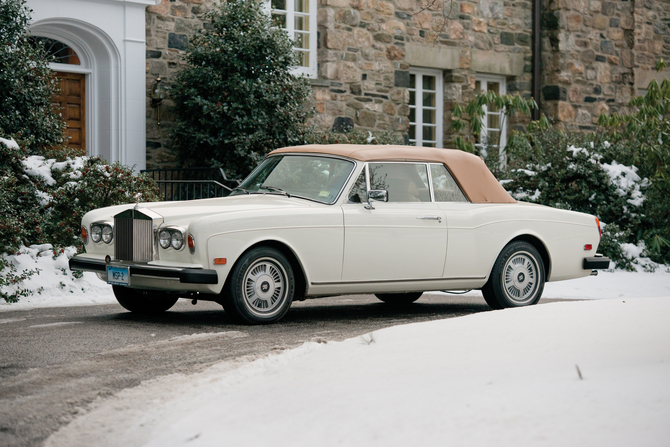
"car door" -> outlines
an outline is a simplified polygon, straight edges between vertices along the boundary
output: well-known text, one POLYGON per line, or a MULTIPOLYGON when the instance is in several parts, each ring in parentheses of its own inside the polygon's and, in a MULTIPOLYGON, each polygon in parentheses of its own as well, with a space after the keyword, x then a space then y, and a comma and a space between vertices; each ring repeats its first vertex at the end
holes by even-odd
POLYGON ((342 281, 347 282, 372 282, 440 278, 444 269, 447 247, 447 224, 445 214, 432 199, 427 163, 369 162, 349 194, 349 202, 342 205, 345 229, 345 242, 342 281), (372 201, 371 206, 366 206, 367 190, 387 190, 388 202, 372 201))

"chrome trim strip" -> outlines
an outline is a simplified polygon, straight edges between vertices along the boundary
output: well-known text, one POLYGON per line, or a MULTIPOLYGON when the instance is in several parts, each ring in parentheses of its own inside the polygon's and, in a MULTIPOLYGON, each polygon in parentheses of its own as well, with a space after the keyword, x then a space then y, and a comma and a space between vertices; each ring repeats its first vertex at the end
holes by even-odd
POLYGON ((333 282, 310 282, 310 285, 347 285, 376 284, 393 283, 416 282, 425 282, 444 281, 467 280, 482 280, 487 277, 457 277, 455 278, 439 278, 417 279, 391 280, 362 281, 333 282))

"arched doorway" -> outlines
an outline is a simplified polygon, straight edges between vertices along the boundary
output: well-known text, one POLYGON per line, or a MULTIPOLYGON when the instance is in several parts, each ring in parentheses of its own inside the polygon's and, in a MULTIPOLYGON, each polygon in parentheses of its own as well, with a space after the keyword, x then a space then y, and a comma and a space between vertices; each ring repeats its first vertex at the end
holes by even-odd
POLYGON ((118 93, 121 89, 120 62, 119 54, 112 40, 103 32, 87 23, 66 19, 53 18, 35 22, 31 27, 35 42, 44 45, 57 60, 49 64, 60 80, 61 95, 54 98, 54 102, 59 104, 68 127, 67 131, 71 146, 88 155, 102 157, 110 161, 120 161, 120 146, 121 138, 120 113, 121 107, 118 93))
MULTIPOLYGON (((86 74, 66 71, 54 71, 59 82, 60 92, 52 98, 53 105, 61 114, 66 124, 66 132, 69 147, 81 155, 86 155, 86 74)), ((54 60, 53 64, 81 67, 81 62, 74 49, 62 42, 52 38, 36 36, 31 36, 30 40, 33 45, 44 48, 48 56, 54 60)))

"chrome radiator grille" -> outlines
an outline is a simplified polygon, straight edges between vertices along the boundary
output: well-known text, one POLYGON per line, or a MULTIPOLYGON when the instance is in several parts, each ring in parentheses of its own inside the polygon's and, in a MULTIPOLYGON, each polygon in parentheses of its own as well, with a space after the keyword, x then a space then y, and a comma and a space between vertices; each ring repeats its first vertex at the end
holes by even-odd
POLYGON ((144 214, 136 210, 127 210, 115 216, 114 221, 114 259, 119 260, 138 262, 148 262, 153 260, 153 253, 154 241, 152 219, 144 214))

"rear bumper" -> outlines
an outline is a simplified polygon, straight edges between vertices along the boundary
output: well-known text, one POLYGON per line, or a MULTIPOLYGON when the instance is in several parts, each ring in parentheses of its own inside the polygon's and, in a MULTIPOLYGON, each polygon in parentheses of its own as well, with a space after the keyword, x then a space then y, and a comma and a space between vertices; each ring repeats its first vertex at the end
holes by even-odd
MULTIPOLYGON (((131 278, 136 277, 177 280, 181 283, 190 284, 218 284, 218 275, 216 271, 211 269, 191 268, 168 267, 149 265, 126 264, 114 262, 112 265, 119 266, 128 266, 131 278)), ((100 260, 87 258, 79 258, 76 256, 69 260, 69 269, 79 271, 87 271, 97 273, 106 273, 107 264, 104 260, 100 260)))
POLYGON ((600 269, 609 269, 610 259, 604 256, 596 256, 594 257, 587 257, 583 258, 583 269, 589 270, 600 269))

